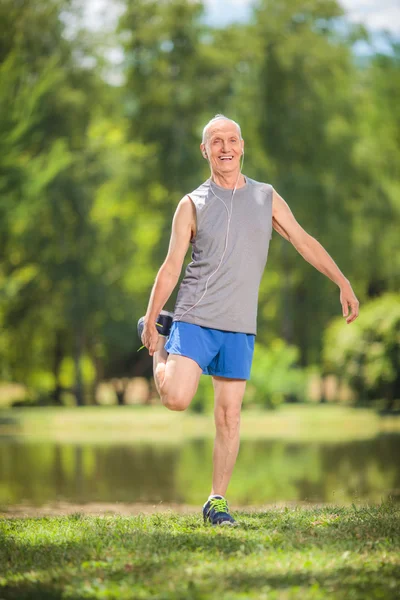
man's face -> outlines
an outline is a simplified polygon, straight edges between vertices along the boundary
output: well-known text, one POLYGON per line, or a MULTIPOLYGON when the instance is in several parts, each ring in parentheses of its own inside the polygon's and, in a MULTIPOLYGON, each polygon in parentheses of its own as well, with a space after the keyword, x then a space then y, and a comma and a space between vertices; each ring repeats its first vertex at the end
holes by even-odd
POLYGON ((207 132, 207 139, 204 147, 213 172, 229 173, 235 171, 240 167, 240 163, 243 147, 243 140, 241 140, 237 126, 232 121, 221 119, 212 124, 207 132))

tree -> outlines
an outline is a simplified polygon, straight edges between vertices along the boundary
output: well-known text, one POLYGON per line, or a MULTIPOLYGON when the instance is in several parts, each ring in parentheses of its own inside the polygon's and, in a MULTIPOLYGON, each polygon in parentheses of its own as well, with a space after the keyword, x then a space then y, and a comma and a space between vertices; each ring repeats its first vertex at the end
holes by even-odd
POLYGON ((0 7, 0 17, 5 33, 1 48, 1 89, 0 102, 2 106, 0 126, 2 143, 0 169, 3 175, 0 211, 3 244, 0 259, 0 277, 3 282, 1 316, 6 328, 4 336, 11 343, 3 345, 3 374, 31 383, 38 372, 52 364, 56 399, 59 400, 59 369, 64 355, 74 354, 76 367, 75 390, 78 403, 83 403, 80 360, 83 353, 87 308, 94 301, 85 260, 92 246, 93 231, 88 220, 93 186, 100 176, 94 165, 94 157, 86 143, 86 134, 90 119, 90 97, 95 95, 98 89, 96 77, 84 67, 76 62, 74 52, 78 47, 65 38, 61 14, 71 6, 68 2, 54 1, 46 3, 25 2, 15 3, 3 0, 0 7))
MULTIPOLYGON (((256 12, 257 22, 253 29, 262 40, 262 57, 258 67, 258 84, 260 88, 257 107, 252 111, 260 115, 259 126, 260 142, 269 161, 270 180, 279 193, 286 199, 300 223, 323 244, 350 278, 354 269, 347 261, 348 250, 352 242, 352 215, 348 200, 351 196, 354 171, 351 154, 356 140, 353 125, 356 113, 353 100, 355 69, 348 40, 338 34, 336 25, 343 12, 338 3, 330 1, 305 3, 301 0, 287 0, 278 4, 264 0, 256 12)), ((339 291, 306 264, 284 240, 273 240, 271 251, 271 269, 280 282, 280 286, 263 284, 260 304, 277 302, 277 315, 281 324, 280 332, 286 340, 299 346, 302 365, 318 361, 321 329, 328 319, 340 310, 339 291)), ((265 315, 261 310, 262 327, 266 325, 265 315)))
POLYGON ((342 323, 335 319, 326 331, 324 347, 324 360, 327 371, 333 372, 340 378, 348 382, 355 392, 359 402, 370 402, 378 400, 384 400, 387 410, 392 410, 395 405, 395 401, 400 399, 400 298, 398 294, 387 294, 364 305, 363 309, 358 319, 349 327, 343 327, 342 323))

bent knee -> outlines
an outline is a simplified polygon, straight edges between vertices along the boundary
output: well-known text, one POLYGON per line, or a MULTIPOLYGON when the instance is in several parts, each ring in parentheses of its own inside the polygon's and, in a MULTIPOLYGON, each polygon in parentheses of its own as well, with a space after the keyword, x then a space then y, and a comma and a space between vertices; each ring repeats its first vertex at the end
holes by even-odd
POLYGON ((184 401, 178 398, 167 396, 163 396, 162 398, 162 402, 164 406, 170 410, 175 411, 185 411, 188 406, 190 402, 184 401))
POLYGON ((176 393, 169 393, 162 390, 161 399, 164 406, 170 410, 175 411, 183 411, 190 405, 191 399, 187 395, 176 393))

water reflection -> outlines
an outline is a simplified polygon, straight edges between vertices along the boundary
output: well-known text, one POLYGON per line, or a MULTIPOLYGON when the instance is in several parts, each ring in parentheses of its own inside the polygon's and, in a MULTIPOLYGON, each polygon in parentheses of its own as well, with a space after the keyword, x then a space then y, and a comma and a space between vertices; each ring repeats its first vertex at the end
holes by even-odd
MULTIPOLYGON (((0 444, 0 505, 5 506, 25 502, 38 505, 59 500, 81 503, 90 502, 181 502, 193 504, 202 503, 210 485, 212 469, 212 440, 189 441, 181 446, 135 445, 131 446, 58 444, 54 443, 24 443, 17 440, 1 439, 0 444)), ((282 441, 243 441, 229 491, 229 499, 234 504, 260 504, 283 501, 343 502, 360 501, 380 502, 389 496, 399 496, 400 484, 400 472, 398 465, 400 435, 385 435, 369 441, 357 441, 343 444, 293 443, 282 441)))

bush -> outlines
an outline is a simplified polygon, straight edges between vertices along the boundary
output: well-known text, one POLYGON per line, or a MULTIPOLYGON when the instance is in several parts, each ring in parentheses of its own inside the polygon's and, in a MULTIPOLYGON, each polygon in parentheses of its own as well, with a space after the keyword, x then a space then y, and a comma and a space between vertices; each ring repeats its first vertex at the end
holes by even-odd
POLYGON ((201 375, 198 388, 196 393, 189 407, 189 411, 200 414, 203 413, 209 414, 213 412, 214 401, 212 379, 210 376, 201 375))
POLYGON ((325 332, 323 359, 326 370, 336 374, 347 382, 354 391, 359 401, 370 401, 385 399, 387 409, 393 408, 395 400, 400 398, 400 294, 387 294, 361 307, 360 315, 356 321, 349 326, 343 323, 343 319, 335 319, 325 332))
POLYGON ((266 408, 274 408, 286 400, 301 401, 305 399, 307 376, 303 369, 296 367, 299 355, 297 347, 288 345, 281 339, 276 339, 267 347, 256 343, 250 380, 246 392, 246 400, 261 405, 266 408))

